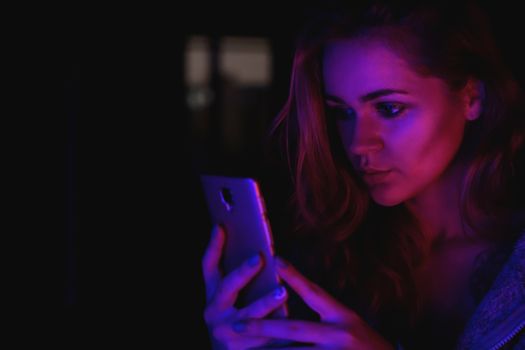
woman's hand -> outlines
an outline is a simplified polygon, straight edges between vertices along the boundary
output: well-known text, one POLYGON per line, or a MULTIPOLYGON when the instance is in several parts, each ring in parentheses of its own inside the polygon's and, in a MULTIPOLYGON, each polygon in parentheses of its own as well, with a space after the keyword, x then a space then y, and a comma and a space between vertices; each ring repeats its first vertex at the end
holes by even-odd
POLYGON ((279 259, 277 263, 279 274, 284 281, 303 299, 308 306, 320 315, 321 322, 314 322, 284 319, 280 320, 252 320, 236 323, 235 328, 239 334, 256 337, 285 339, 299 342, 312 344, 313 348, 374 350, 393 349, 391 345, 385 340, 354 312, 336 300, 321 288, 304 277, 291 265, 279 259))
POLYGON ((225 349, 246 349, 256 347, 268 343, 271 339, 265 336, 244 334, 237 332, 237 322, 250 319, 259 319, 266 316, 283 304, 286 300, 287 296, 285 288, 281 287, 272 293, 241 309, 237 309, 234 305, 239 292, 261 269, 264 263, 260 255, 252 257, 235 270, 224 277, 219 267, 225 240, 225 231, 217 225, 213 230, 211 240, 202 261, 202 267, 205 284, 207 303, 204 314, 205 320, 216 348, 225 349))

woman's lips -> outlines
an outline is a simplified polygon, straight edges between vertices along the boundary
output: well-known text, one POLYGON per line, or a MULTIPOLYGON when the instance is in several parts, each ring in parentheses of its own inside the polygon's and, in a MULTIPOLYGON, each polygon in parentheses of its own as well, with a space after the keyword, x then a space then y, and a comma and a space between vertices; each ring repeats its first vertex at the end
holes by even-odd
POLYGON ((385 182, 391 172, 391 170, 387 170, 389 171, 380 171, 364 172, 363 175, 363 179, 367 184, 372 185, 376 185, 385 182))

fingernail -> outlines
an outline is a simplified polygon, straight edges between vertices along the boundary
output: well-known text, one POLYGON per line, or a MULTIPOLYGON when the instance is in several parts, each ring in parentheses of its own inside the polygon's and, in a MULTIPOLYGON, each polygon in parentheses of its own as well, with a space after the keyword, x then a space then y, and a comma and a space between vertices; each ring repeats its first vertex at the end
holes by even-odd
POLYGON ((286 295, 287 291, 286 290, 283 286, 281 286, 274 290, 273 295, 274 299, 278 299, 276 300, 283 299, 286 295))
POLYGON ((277 257, 275 258, 277 267, 284 269, 288 267, 289 266, 288 262, 287 262, 283 259, 279 257, 277 257))
POLYGON ((243 322, 235 322, 234 324, 233 322, 232 328, 234 332, 239 333, 244 332, 246 329, 246 324, 243 322))
POLYGON ((261 257, 260 254, 257 254, 248 259, 248 265, 252 267, 253 267, 257 266, 260 262, 261 261, 261 257))

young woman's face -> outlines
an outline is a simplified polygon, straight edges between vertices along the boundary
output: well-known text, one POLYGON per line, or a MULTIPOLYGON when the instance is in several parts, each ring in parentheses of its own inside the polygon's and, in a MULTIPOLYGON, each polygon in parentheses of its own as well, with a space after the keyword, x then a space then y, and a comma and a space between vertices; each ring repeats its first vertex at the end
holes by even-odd
POLYGON ((337 127, 348 158, 368 186, 372 197, 378 204, 389 206, 398 204, 413 198, 438 181, 453 159, 461 144, 466 121, 464 101, 459 92, 452 92, 442 79, 421 76, 411 69, 407 62, 392 49, 379 42, 362 40, 343 40, 332 43, 325 48, 323 64, 327 118, 336 118, 337 127))

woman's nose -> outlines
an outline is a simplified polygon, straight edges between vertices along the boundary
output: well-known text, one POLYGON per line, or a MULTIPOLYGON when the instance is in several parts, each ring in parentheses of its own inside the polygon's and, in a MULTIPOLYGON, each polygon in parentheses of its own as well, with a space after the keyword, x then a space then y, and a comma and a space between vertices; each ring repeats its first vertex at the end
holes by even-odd
POLYGON ((356 121, 354 128, 354 133, 350 148, 351 153, 361 156, 376 152, 383 149, 384 145, 379 125, 371 118, 366 116, 356 121))

